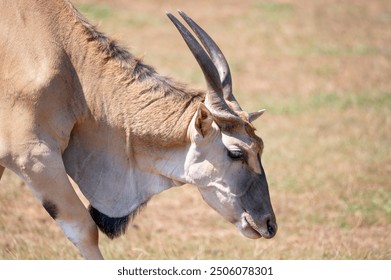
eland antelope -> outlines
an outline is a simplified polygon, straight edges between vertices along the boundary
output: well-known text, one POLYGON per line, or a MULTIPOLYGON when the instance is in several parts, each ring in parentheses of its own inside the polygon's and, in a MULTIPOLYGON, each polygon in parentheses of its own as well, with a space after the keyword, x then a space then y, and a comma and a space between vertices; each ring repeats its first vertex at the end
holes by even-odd
POLYGON ((161 75, 93 27, 67 0, 0 0, 0 178, 5 168, 10 169, 26 182, 42 205, 86 259, 102 259, 98 244, 98 228, 112 239, 124 233, 128 222, 151 197, 171 187, 187 184, 195 185, 206 202, 227 220, 235 225, 244 236, 251 238, 271 238, 276 234, 277 226, 269 195, 268 186, 261 160, 263 142, 256 134, 252 122, 262 115, 263 110, 250 114, 243 111, 234 97, 229 66, 222 52, 208 34, 183 12, 178 12, 193 32, 189 31, 184 24, 171 14, 166 13, 181 35, 197 61, 204 75, 207 87, 205 91, 195 90, 161 75), (87 210, 71 185, 69 176, 75 181, 90 204, 87 210))

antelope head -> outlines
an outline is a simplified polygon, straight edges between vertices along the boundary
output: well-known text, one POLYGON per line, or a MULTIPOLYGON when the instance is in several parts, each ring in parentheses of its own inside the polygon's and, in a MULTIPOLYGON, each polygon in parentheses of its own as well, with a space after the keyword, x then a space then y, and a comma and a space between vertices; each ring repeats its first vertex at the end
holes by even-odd
POLYGON ((179 20, 169 13, 167 15, 177 28, 203 71, 207 86, 207 90, 204 102, 200 104, 188 128, 190 143, 184 166, 186 178, 186 182, 197 186, 204 200, 227 220, 236 225, 243 235, 250 238, 271 238, 276 234, 277 228, 276 220, 271 204, 266 176, 261 161, 263 146, 262 139, 257 136, 252 122, 262 115, 264 110, 249 114, 241 109, 233 94, 232 81, 229 66, 223 54, 217 45, 206 32, 182 11, 178 11, 181 16, 191 28, 201 43, 191 33, 179 20))

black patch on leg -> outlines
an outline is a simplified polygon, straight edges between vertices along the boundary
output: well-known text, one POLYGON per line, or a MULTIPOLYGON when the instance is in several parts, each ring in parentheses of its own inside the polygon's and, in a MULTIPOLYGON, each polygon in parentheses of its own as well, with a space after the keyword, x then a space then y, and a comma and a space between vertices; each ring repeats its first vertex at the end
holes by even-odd
POLYGON ((91 205, 90 204, 89 211, 91 216, 96 224, 100 230, 104 233, 111 239, 113 239, 125 233, 129 220, 129 215, 123 217, 113 218, 106 215, 102 213, 91 205))
POLYGON ((56 205, 50 201, 48 200, 43 200, 43 202, 42 204, 45 209, 51 217, 55 220, 57 218, 58 214, 58 209, 56 205))

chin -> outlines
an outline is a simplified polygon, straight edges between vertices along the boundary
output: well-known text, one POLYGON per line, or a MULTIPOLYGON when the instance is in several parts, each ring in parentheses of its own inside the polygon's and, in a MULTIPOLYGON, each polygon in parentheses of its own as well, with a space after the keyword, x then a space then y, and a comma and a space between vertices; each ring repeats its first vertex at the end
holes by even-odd
POLYGON ((237 223, 236 225, 239 230, 243 236, 244 236, 250 239, 258 239, 262 237, 262 236, 259 232, 254 229, 247 223, 243 224, 241 223, 237 223))

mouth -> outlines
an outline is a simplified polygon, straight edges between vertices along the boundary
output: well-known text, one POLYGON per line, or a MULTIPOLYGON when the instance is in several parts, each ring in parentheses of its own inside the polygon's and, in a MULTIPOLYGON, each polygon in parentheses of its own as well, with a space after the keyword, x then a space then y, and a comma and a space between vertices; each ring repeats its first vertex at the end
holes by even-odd
POLYGON ((263 238, 268 239, 274 237, 277 231, 277 225, 273 222, 268 219, 265 221, 264 225, 260 225, 256 224, 250 214, 246 213, 244 213, 240 221, 236 223, 236 225, 243 235, 247 237, 247 238, 256 239, 263 237, 263 238))

